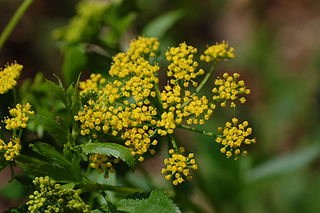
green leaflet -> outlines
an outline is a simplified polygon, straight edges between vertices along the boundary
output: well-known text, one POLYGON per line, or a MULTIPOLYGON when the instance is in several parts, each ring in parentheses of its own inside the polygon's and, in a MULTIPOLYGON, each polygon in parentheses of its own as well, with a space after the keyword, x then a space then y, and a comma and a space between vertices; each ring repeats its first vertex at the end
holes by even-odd
POLYGON ((155 190, 157 191, 152 191, 148 199, 123 199, 119 201, 116 205, 117 209, 118 210, 130 213, 156 213, 154 212, 161 213, 169 213, 180 212, 180 211, 170 198, 161 191, 155 190))
POLYGON ((59 142, 64 145, 67 141, 68 137, 68 133, 67 129, 55 120, 46 116, 36 114, 34 115, 30 115, 30 121, 34 122, 37 126, 42 126, 44 130, 48 132, 51 135, 59 142))
POLYGON ((160 16, 150 22, 149 23, 144 29, 143 32, 144 35, 150 37, 156 37, 160 39, 161 37, 165 35, 165 34, 179 19, 183 17, 183 11, 179 10, 174 10, 176 11, 171 11, 160 16))
POLYGON ((96 153, 103 154, 109 156, 111 156, 122 159, 125 162, 131 167, 133 167, 135 163, 134 157, 131 154, 130 150, 127 148, 121 145, 113 143, 88 143, 90 144, 86 144, 82 145, 82 151, 86 154, 96 153))
POLYGON ((18 165, 31 174, 37 176, 45 176, 47 175, 58 181, 68 181, 66 182, 73 181, 78 182, 82 179, 80 163, 80 157, 74 152, 71 162, 65 157, 61 154, 53 147, 45 143, 39 142, 32 145, 32 150, 43 157, 46 160, 39 159, 34 157, 23 155, 18 156, 17 161, 18 165))

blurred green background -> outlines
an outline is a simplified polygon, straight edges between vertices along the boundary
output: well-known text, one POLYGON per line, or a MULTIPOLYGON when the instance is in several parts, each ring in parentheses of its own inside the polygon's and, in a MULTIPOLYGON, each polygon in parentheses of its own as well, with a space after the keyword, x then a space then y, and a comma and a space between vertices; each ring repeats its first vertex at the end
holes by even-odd
MULTIPOLYGON (((49 0, 43 1, 35 0, 15 29, 5 45, 0 51, 0 63, 2 68, 7 62, 16 60, 25 66, 19 85, 27 78, 34 78, 38 72, 42 72, 46 78, 54 79, 53 72, 61 76, 67 85, 82 71, 85 76, 92 71, 107 74, 112 55, 126 48, 130 40, 140 35, 159 37, 163 51, 169 46, 175 46, 184 41, 202 50, 218 41, 228 41, 236 50, 236 59, 218 64, 217 73, 230 72, 238 72, 244 78, 252 92, 248 102, 235 110, 225 109, 216 111, 213 118, 202 128, 213 131, 234 116, 247 120, 253 128, 257 143, 251 146, 247 157, 234 161, 219 153, 219 148, 211 138, 180 130, 177 135, 177 139, 183 141, 188 150, 195 152, 200 169, 195 175, 195 179, 192 183, 176 189, 179 196, 175 199, 185 212, 252 213, 276 212, 287 213, 320 211, 320 133, 319 106, 320 88, 319 84, 320 58, 320 0, 273 0, 198 0, 130 0, 98 1, 102 4, 97 8, 76 6, 80 2, 75 0, 61 1, 49 0), (69 20, 77 15, 73 22, 69 20), (193 201, 192 205, 185 197, 193 201), (74 26, 78 27, 75 32, 74 26)), ((0 213, 11 206, 23 201, 22 197, 26 189, 18 184, 7 186, 9 171, 0 173, 0 213)), ((155 159, 147 160, 143 165, 154 180, 154 184, 146 184, 141 174, 133 174, 132 180, 138 186, 149 190, 154 185, 166 189, 163 179, 159 175, 163 156, 159 156, 155 159)), ((0 0, 0 30, 1 32, 22 0, 0 0)), ((2 96, 0 103, 3 110, 8 97, 2 96)), ((208 82, 206 93, 210 92, 211 87, 208 82)), ((161 82, 165 82, 164 75, 161 82)))

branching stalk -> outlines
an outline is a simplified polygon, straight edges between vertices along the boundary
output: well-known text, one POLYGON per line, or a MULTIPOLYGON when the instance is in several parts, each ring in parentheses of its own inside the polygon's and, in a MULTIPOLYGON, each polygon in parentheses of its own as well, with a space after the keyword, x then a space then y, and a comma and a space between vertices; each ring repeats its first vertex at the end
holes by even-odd
POLYGON ((211 132, 206 131, 202 130, 192 127, 185 125, 181 124, 179 125, 178 126, 178 127, 186 130, 191 131, 202 134, 208 136, 216 138, 217 136, 217 135, 211 132))
POLYGON ((15 13, 5 28, 0 35, 0 49, 1 49, 8 38, 19 21, 24 14, 25 12, 33 2, 35 0, 24 0, 23 2, 16 11, 15 13))

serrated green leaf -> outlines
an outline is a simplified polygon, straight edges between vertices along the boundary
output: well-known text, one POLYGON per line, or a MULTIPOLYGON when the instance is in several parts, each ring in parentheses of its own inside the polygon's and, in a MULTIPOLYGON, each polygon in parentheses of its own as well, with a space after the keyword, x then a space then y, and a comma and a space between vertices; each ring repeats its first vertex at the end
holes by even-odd
POLYGON ((61 154, 53 147, 50 145, 42 142, 38 142, 36 143, 31 145, 32 149, 32 150, 49 160, 55 163, 60 166, 65 167, 66 167, 70 166, 70 162, 61 154))
POLYGON ((49 117, 40 115, 39 114, 35 114, 30 116, 30 121, 34 122, 37 126, 40 126, 51 135, 59 142, 63 144, 67 142, 68 134, 68 132, 65 127, 64 127, 59 123, 55 120, 49 117))
POLYGON ((78 89, 78 84, 80 76, 79 74, 77 81, 76 82, 71 84, 68 88, 66 92, 67 103, 67 107, 71 109, 72 113, 75 114, 79 111, 80 107, 80 97, 78 89))
POLYGON ((156 190, 157 191, 152 191, 149 198, 145 199, 123 199, 119 201, 116 205, 118 210, 124 211, 130 213, 155 213, 153 212, 162 213, 169 213, 180 212, 180 211, 170 198, 168 198, 163 192, 156 190))
POLYGON ((75 180, 71 170, 70 167, 61 167, 58 165, 51 163, 53 162, 48 162, 40 159, 29 156, 23 155, 19 155, 17 158, 17 164, 28 173, 35 176, 48 176, 58 181, 74 182, 75 180))
POLYGON ((174 10, 176 11, 171 11, 160 16, 153 20, 144 28, 143 33, 145 36, 152 37, 156 37, 160 39, 161 37, 165 35, 165 34, 179 19, 183 17, 184 14, 182 10, 174 10))
POLYGON ((121 145, 113 143, 90 143, 82 145, 82 150, 85 154, 89 154, 96 153, 103 154, 109 156, 111 156, 122 159, 125 162, 131 167, 133 167, 135 163, 134 157, 131 154, 130 150, 127 148, 121 145))
POLYGON ((55 83, 51 81, 47 80, 46 84, 48 87, 50 92, 51 92, 57 96, 55 97, 57 97, 63 102, 66 107, 67 103, 65 92, 62 86, 55 83))

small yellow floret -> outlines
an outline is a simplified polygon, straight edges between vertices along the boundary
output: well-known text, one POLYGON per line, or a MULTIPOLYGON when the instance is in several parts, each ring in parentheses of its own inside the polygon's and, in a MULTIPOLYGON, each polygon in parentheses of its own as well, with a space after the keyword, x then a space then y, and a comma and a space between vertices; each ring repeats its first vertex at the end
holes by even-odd
POLYGON ((29 115, 34 114, 34 111, 31 110, 31 106, 28 102, 26 105, 17 104, 15 108, 10 109, 9 112, 12 117, 13 118, 5 118, 5 120, 3 122, 7 125, 4 127, 8 130, 11 130, 21 128, 26 128, 29 120, 29 115))
POLYGON ((17 83, 16 80, 20 75, 21 71, 23 68, 23 66, 15 62, 10 65, 8 65, 2 70, 0 67, 0 94, 4 94, 5 93, 9 90, 15 87, 17 83))
POLYGON ((216 43, 216 44, 209 47, 205 50, 203 55, 200 56, 200 60, 207 62, 223 60, 224 59, 231 59, 235 57, 234 52, 234 48, 229 48, 229 47, 228 43, 224 42, 218 43, 216 43))
POLYGON ((5 151, 3 157, 4 157, 6 161, 13 161, 15 157, 19 155, 21 150, 20 138, 12 138, 7 144, 2 140, 0 138, 0 150, 5 151))
POLYGON ((180 147, 179 150, 180 153, 177 153, 172 149, 169 150, 169 154, 172 156, 169 158, 164 160, 164 164, 166 165, 166 168, 163 168, 161 171, 162 174, 166 174, 165 177, 166 180, 171 180, 169 179, 173 178, 173 182, 172 180, 173 185, 177 185, 184 182, 186 180, 191 180, 192 178, 191 171, 196 169, 197 171, 198 167, 194 158, 194 154, 189 152, 188 157, 187 157, 181 154, 185 152, 184 148, 180 147))
POLYGON ((244 155, 243 156, 247 155, 247 151, 246 151, 242 149, 243 145, 248 145, 256 142, 256 139, 251 139, 247 138, 252 134, 252 128, 248 127, 248 122, 246 121, 243 122, 238 124, 238 119, 233 117, 232 122, 228 122, 226 123, 224 128, 220 127, 219 126, 218 130, 220 133, 216 139, 215 140, 215 141, 223 146, 220 150, 220 152, 225 154, 228 158, 234 156, 235 159, 238 159, 240 155, 244 155))

